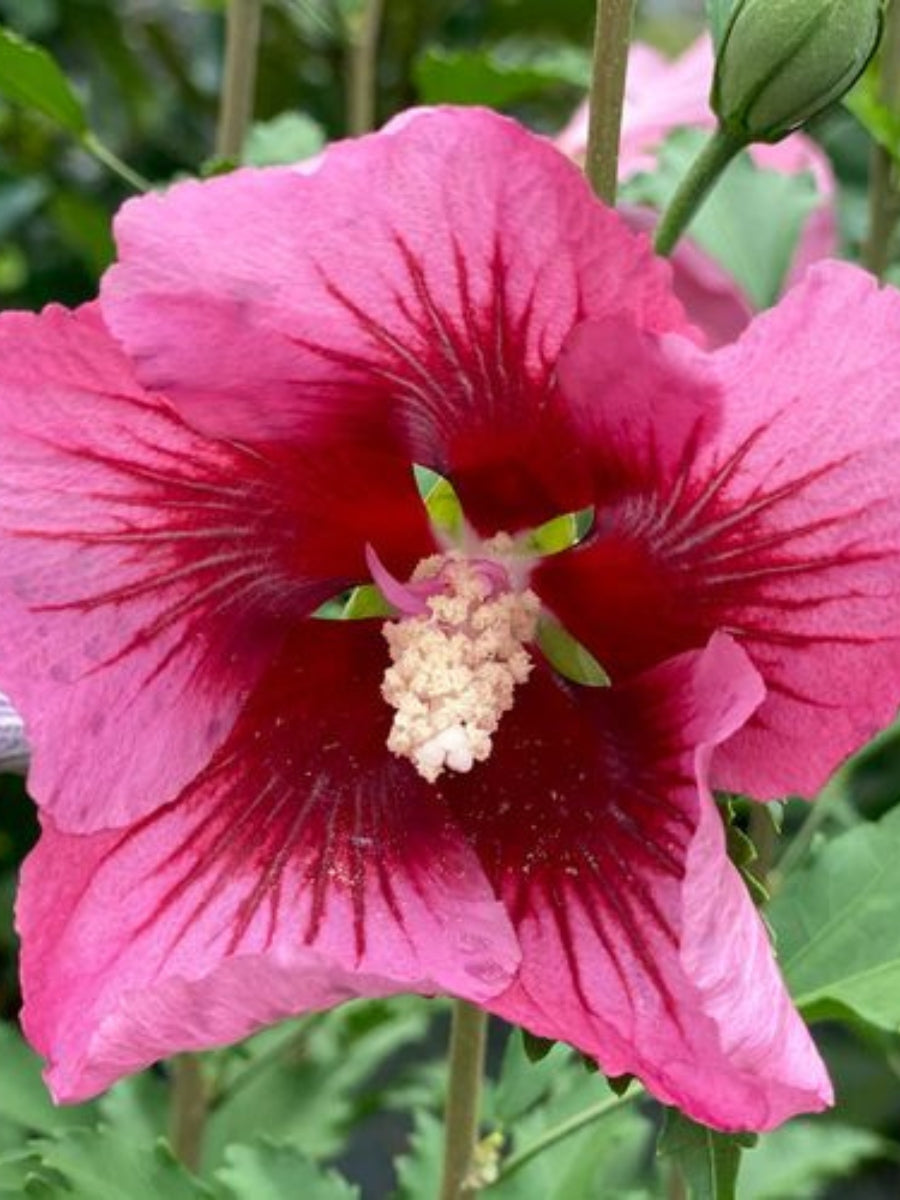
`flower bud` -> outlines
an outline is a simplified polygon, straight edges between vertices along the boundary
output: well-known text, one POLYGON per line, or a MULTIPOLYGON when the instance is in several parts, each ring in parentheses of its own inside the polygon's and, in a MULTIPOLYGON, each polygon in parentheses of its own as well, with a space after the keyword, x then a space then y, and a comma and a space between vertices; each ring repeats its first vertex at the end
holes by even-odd
POLYGON ((711 103, 725 131, 743 142, 775 142, 842 97, 861 74, 877 47, 882 27, 883 0, 738 0, 718 51, 711 103))

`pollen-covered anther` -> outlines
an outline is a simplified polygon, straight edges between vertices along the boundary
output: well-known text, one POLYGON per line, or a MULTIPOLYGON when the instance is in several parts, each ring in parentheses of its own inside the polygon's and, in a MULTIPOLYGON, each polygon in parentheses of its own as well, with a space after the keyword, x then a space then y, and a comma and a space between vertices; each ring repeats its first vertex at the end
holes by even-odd
POLYGON ((385 624, 384 630, 393 664, 386 672, 382 687, 383 697, 396 711, 387 745, 394 754, 408 758, 425 779, 433 783, 445 769, 463 773, 489 757, 495 732, 502 716, 513 706, 515 687, 526 680, 533 664, 526 646, 535 636, 540 601, 530 590, 515 590, 496 562, 448 556, 425 560, 413 579, 434 578, 440 589, 427 600, 427 612, 385 624))

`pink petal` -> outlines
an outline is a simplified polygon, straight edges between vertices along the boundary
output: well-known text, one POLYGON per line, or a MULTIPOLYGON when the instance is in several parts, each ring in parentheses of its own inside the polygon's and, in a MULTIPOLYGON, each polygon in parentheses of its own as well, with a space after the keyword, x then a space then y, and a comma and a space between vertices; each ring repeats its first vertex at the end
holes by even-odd
POLYGON ((177 1050, 200 1049, 240 1038, 265 1023, 353 998, 406 991, 455 992, 482 1003, 508 986, 520 958, 515 936, 470 847, 452 826, 440 795, 384 747, 392 713, 377 695, 387 653, 374 622, 304 622, 257 689, 228 743, 176 802, 123 832, 80 837, 62 834, 48 821, 41 841, 24 869, 17 915, 24 945, 25 1028, 49 1063, 48 1080, 57 1100, 78 1101, 105 1088, 117 1078, 177 1050))
POLYGON ((338 407, 348 412, 377 398, 406 424, 415 461, 452 475, 470 520, 481 526, 520 528, 578 506, 579 495, 551 396, 555 359, 565 338, 580 318, 618 313, 649 329, 686 328, 681 310, 669 289, 669 269, 594 200, 580 172, 546 142, 505 118, 472 108, 411 113, 379 134, 331 147, 309 171, 246 171, 131 202, 122 209, 116 227, 121 260, 103 281, 103 316, 137 362, 140 378, 165 392, 190 421, 231 436, 291 438, 338 407))
POLYGON ((371 426, 299 449, 247 447, 199 437, 159 398, 141 390, 129 364, 93 312, 55 310, 42 315, 6 314, 0 320, 0 401, 4 430, 0 446, 0 529, 4 608, 0 639, 3 684, 25 718, 34 752, 30 789, 64 829, 87 831, 127 822, 174 798, 220 745, 287 626, 343 587, 368 577, 364 547, 370 536, 395 569, 407 571, 432 544, 407 462, 371 426))
POLYGON ((680 1106, 695 1119, 721 1129, 768 1129, 799 1112, 820 1110, 832 1101, 826 1072, 778 974, 764 927, 725 852, 723 825, 708 789, 707 770, 711 750, 740 727, 763 698, 762 684, 743 652, 727 637, 716 636, 705 651, 680 657, 625 687, 591 690, 562 687, 545 675, 535 680, 498 736, 494 758, 473 775, 459 806, 518 929, 523 955, 521 971, 509 991, 487 1002, 488 1008, 542 1036, 564 1039, 596 1058, 608 1074, 636 1073, 658 1099, 680 1106))
POLYGON ((718 785, 769 798, 793 791, 812 796, 839 762, 892 720, 900 704, 900 474, 900 378, 897 368, 900 297, 893 288, 880 289, 869 275, 852 267, 835 263, 818 266, 776 309, 757 321, 740 342, 718 354, 717 373, 728 393, 721 432, 693 466, 693 478, 711 485, 710 505, 682 528, 679 550, 691 560, 698 585, 714 596, 720 623, 738 635, 766 681, 769 697, 756 718, 716 758, 714 776, 718 785), (730 479, 721 474, 726 463, 737 469, 730 479))
POLYGON ((616 382, 600 325, 582 328, 561 361, 561 379, 593 454, 598 505, 593 534, 576 552, 544 560, 533 581, 536 589, 573 635, 583 641, 616 680, 701 643, 719 628, 739 639, 767 684, 767 701, 745 729, 717 753, 713 780, 720 786, 762 798, 815 793, 840 760, 892 720, 900 703, 900 607, 896 601, 900 572, 900 378, 896 370, 900 297, 855 268, 831 263, 817 268, 778 307, 756 321, 738 342, 706 358, 663 339, 664 356, 677 347, 666 384, 664 363, 631 386, 645 396, 637 413, 656 414, 657 425, 640 437, 638 415, 629 452, 627 426, 616 446, 624 464, 610 477, 609 430, 630 393, 616 382), (721 425, 705 421, 679 459, 665 449, 681 444, 670 428, 683 428, 692 371, 696 395, 718 405, 721 425))

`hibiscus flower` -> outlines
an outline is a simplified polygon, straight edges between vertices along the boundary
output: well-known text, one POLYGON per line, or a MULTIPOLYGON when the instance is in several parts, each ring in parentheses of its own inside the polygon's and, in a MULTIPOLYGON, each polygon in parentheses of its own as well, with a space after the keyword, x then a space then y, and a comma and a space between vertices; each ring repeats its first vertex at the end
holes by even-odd
MULTIPOLYGON (((629 55, 618 174, 621 183, 656 169, 657 156, 667 137, 679 128, 714 129, 717 121, 708 101, 715 65, 711 38, 705 33, 680 55, 671 60, 650 45, 634 42, 629 55)), ((757 168, 791 175, 810 174, 818 200, 807 219, 787 272, 787 287, 799 281, 811 264, 836 253, 837 229, 834 201, 835 182, 828 158, 812 138, 795 133, 777 144, 752 146, 748 152, 757 168)), ((673 257, 675 288, 690 315, 706 333, 712 346, 731 341, 745 328, 752 314, 750 303, 737 283, 697 245, 686 239, 677 247, 673 257)), ((587 145, 589 115, 587 102, 581 105, 555 141, 559 149, 582 163, 587 145)), ((652 229, 656 218, 650 211, 626 207, 623 213, 633 228, 652 229)))
POLYGON ((731 348, 710 355, 698 349, 669 286, 670 268, 594 199, 576 168, 547 142, 484 110, 440 110, 404 117, 379 134, 337 145, 304 169, 247 170, 126 203, 115 224, 119 253, 95 307, 0 317, 0 422, 4 685, 26 718, 44 833, 23 871, 19 903, 27 1036, 45 1057, 56 1098, 76 1101, 164 1055, 224 1043, 289 1014, 402 991, 461 996, 542 1036, 573 1042, 613 1075, 634 1072, 656 1096, 719 1128, 764 1128, 831 1101, 826 1072, 781 982, 764 927, 727 855, 712 786, 766 798, 816 790, 839 759, 894 715, 899 692, 897 581, 900 299, 853 268, 820 269, 731 348), (434 523, 420 493, 440 478, 453 488, 464 519, 434 523), (325 619, 353 588, 362 619, 325 619), (560 670, 560 648, 597 665, 592 672, 560 670))

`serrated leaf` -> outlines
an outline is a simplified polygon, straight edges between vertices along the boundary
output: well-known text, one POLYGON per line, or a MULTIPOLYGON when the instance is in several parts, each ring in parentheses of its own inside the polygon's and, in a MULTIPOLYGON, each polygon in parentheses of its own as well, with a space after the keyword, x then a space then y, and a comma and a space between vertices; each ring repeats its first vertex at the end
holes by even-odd
POLYGON ((657 1148, 659 1157, 670 1159, 682 1176, 688 1200, 735 1200, 738 1174, 743 1149, 755 1142, 753 1136, 724 1134, 695 1123, 675 1109, 667 1109, 657 1148))
POLYGON ((32 1150, 22 1150, 0 1156, 0 1196, 20 1196, 24 1194, 26 1183, 40 1170, 40 1159, 32 1150))
POLYGON ((414 76, 421 100, 425 103, 483 104, 501 109, 534 94, 542 94, 552 85, 563 85, 584 91, 590 83, 590 58, 582 49, 564 44, 551 47, 515 40, 483 50, 428 50, 417 60, 414 76))
POLYGON ((23 1134, 47 1133, 72 1125, 92 1125, 96 1119, 96 1107, 93 1103, 62 1107, 53 1104, 42 1078, 40 1059, 33 1053, 13 1026, 3 1021, 0 1025, 0 1121, 8 1123, 23 1134))
POLYGON ((560 1072, 570 1068, 574 1061, 574 1052, 563 1044, 536 1038, 524 1031, 513 1029, 508 1037, 497 1081, 492 1098, 492 1116, 502 1124, 511 1126, 548 1093, 560 1072), (529 1042, 540 1042, 543 1048, 539 1058, 534 1058, 529 1049, 529 1042))
POLYGON ((397 1159, 395 1165, 398 1183, 393 1200, 418 1200, 438 1194, 443 1158, 443 1125, 437 1118, 426 1111, 420 1111, 413 1114, 413 1128, 407 1152, 397 1159))
POLYGON ((147 1070, 121 1080, 96 1100, 100 1121, 118 1135, 130 1140, 153 1145, 165 1133, 169 1124, 171 1099, 171 1081, 160 1073, 152 1070, 147 1070))
POLYGON ((88 123, 83 105, 58 65, 47 51, 25 40, 8 29, 0 27, 0 95, 42 114, 79 139, 88 133, 88 123))
POLYGON ((137 1145, 122 1138, 116 1133, 102 1127, 96 1130, 73 1130, 33 1143, 34 1150, 40 1156, 42 1169, 57 1172, 65 1181, 65 1189, 51 1189, 48 1195, 59 1196, 60 1200, 123 1200, 123 1181, 127 1181, 127 1200, 209 1200, 214 1193, 183 1167, 164 1143, 148 1146, 137 1145))
POLYGON ((286 1023, 255 1036, 239 1048, 221 1052, 224 1090, 206 1130, 206 1162, 221 1162, 227 1146, 263 1136, 294 1144, 315 1161, 338 1153, 360 1109, 379 1105, 387 1082, 371 1082, 384 1060, 425 1035, 433 1014, 441 1009, 441 1001, 429 1003, 418 997, 399 997, 386 1001, 366 1001, 347 1004, 332 1012, 286 1023))
POLYGON ((865 1129, 842 1125, 830 1120, 795 1119, 773 1132, 760 1137, 758 1147, 743 1163, 738 1191, 738 1200, 809 1200, 822 1194, 822 1186, 833 1179, 847 1179, 858 1165, 883 1153, 891 1145, 885 1139, 865 1129))
POLYGON ((224 1200, 314 1200, 358 1200, 359 1190, 333 1171, 326 1170, 315 1164, 292 1145, 262 1139, 252 1144, 229 1146, 225 1153, 225 1164, 215 1174, 221 1186, 216 1193, 224 1200))
POLYGON ((776 934, 781 967, 795 1001, 809 1018, 850 1012, 857 1018, 886 1030, 900 1031, 900 925, 897 884, 900 855, 900 806, 876 823, 864 824, 833 839, 807 868, 790 874, 765 912, 776 934))
MULTIPOLYGON (((809 173, 788 174, 757 168, 745 152, 731 163, 689 227, 687 235, 716 259, 744 290, 758 309, 772 305, 781 293, 805 222, 818 201, 814 180, 809 173)), ((636 176, 621 187, 621 197, 625 202, 648 205, 662 212, 708 136, 696 130, 680 129, 668 137, 659 154, 655 171, 636 176)))

